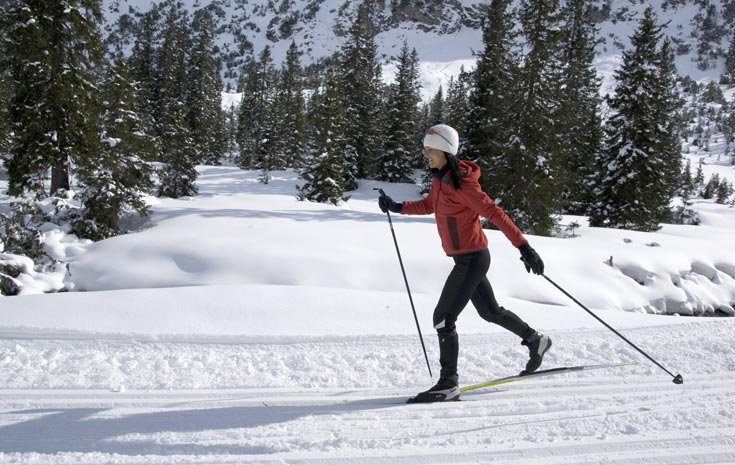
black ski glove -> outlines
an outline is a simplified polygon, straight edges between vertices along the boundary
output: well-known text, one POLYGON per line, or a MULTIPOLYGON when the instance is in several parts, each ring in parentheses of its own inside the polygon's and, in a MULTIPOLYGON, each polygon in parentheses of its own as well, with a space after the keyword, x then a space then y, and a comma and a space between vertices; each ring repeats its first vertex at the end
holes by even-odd
POLYGON ((389 210, 394 213, 401 213, 403 207, 403 203, 397 203, 392 200, 390 196, 384 195, 379 196, 379 206, 382 212, 386 213, 389 210))
POLYGON ((532 270, 533 273, 538 275, 543 274, 544 270, 544 264, 542 260, 536 251, 527 243, 525 243, 518 248, 521 254, 521 259, 524 263, 526 269, 529 274, 532 270))

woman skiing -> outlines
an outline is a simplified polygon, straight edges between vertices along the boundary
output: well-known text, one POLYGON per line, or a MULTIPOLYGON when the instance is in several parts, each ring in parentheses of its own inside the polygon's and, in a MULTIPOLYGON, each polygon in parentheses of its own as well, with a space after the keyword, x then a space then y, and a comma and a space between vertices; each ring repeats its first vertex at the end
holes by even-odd
POLYGON ((385 194, 379 198, 380 210, 410 215, 434 215, 444 251, 454 260, 454 267, 448 277, 433 315, 433 322, 439 338, 441 372, 439 381, 435 386, 409 399, 409 403, 459 400, 457 365, 459 347, 455 321, 470 299, 482 318, 496 324, 518 335, 529 349, 530 357, 522 374, 530 374, 539 368, 545 353, 552 345, 550 338, 537 332, 515 314, 498 305, 491 286, 486 276, 490 263, 487 238, 481 226, 480 216, 487 218, 519 249, 527 270, 539 274, 543 273, 544 263, 506 213, 482 190, 479 184, 480 170, 477 164, 456 158, 459 142, 458 132, 448 125, 438 124, 428 129, 423 140, 424 153, 432 173, 432 181, 428 196, 421 200, 398 203, 385 194))

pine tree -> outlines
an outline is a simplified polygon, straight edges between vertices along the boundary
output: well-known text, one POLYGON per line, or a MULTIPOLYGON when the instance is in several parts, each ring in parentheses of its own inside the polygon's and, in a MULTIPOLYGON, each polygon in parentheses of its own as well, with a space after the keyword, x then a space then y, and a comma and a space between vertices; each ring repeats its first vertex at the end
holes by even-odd
POLYGON ((313 136, 310 145, 310 155, 306 161, 306 165, 300 176, 307 182, 301 186, 297 186, 300 200, 308 200, 318 202, 327 202, 337 205, 348 199, 344 194, 351 171, 350 160, 354 157, 348 157, 348 144, 344 135, 347 124, 347 116, 342 102, 340 77, 338 71, 329 69, 327 74, 323 92, 314 96, 310 105, 310 113, 309 118, 312 123, 313 136))
POLYGON ((9 83, 10 79, 6 76, 0 74, 0 157, 4 157, 8 151, 10 146, 10 124, 7 115, 7 109, 10 97, 9 83))
POLYGON ((357 178, 373 179, 377 172, 377 162, 383 144, 384 134, 383 122, 384 118, 382 94, 381 68, 377 58, 377 46, 371 31, 368 7, 363 3, 358 9, 357 16, 348 33, 348 39, 341 51, 341 71, 344 79, 340 80, 342 86, 341 93, 346 106, 348 126, 345 132, 348 146, 357 158, 352 163, 356 168, 355 172, 350 172, 347 181, 350 190, 357 187, 357 178))
POLYGON ((428 106, 428 120, 426 123, 427 128, 437 124, 441 124, 444 123, 445 119, 444 103, 445 103, 443 87, 441 84, 428 106))
POLYGON ((396 82, 389 88, 387 123, 388 131, 385 144, 380 161, 378 178, 383 181, 394 182, 412 182, 412 169, 420 151, 417 134, 418 130, 418 105, 420 101, 420 88, 418 68, 418 57, 415 49, 410 51, 405 41, 399 57, 396 82))
POLYGON ((462 156, 478 163, 482 169, 481 183, 485 191, 498 201, 503 203, 512 188, 511 176, 517 176, 512 160, 507 156, 509 143, 513 137, 511 115, 516 112, 515 108, 519 99, 518 83, 519 67, 516 52, 517 45, 513 29, 513 18, 509 12, 510 0, 493 0, 483 24, 483 49, 478 56, 476 67, 471 77, 466 120, 467 121, 465 142, 462 148, 462 156))
POLYGON ((724 74, 722 80, 726 83, 731 87, 735 84, 735 32, 731 37, 728 50, 725 56, 724 74))
POLYGON ((237 107, 233 102, 224 112, 224 125, 225 131, 226 151, 228 162, 232 161, 237 151, 237 107))
POLYGON ((691 160, 688 159, 680 177, 681 183, 680 182, 679 194, 684 200, 686 203, 692 197, 695 191, 695 183, 692 174, 691 160))
POLYGON ((669 209, 668 202, 674 196, 681 183, 682 158, 681 135, 682 124, 679 116, 679 111, 684 105, 684 101, 679 95, 676 82, 677 78, 674 49, 670 40, 666 37, 660 47, 656 82, 656 94, 658 98, 656 105, 657 114, 656 118, 659 122, 659 128, 657 150, 662 162, 662 166, 659 176, 661 183, 659 195, 661 199, 659 218, 664 219, 668 216, 669 209))
POLYGON ((274 133, 274 168, 283 169, 287 167, 301 167, 306 149, 307 134, 305 128, 305 110, 303 76, 303 71, 300 62, 298 45, 292 40, 280 73, 278 86, 276 92, 274 104, 274 113, 276 117, 276 129, 274 133))
POLYGON ((541 235, 550 235, 555 225, 554 217, 561 205, 562 178, 559 173, 563 162, 562 146, 556 131, 560 105, 563 64, 561 53, 562 30, 561 25, 561 12, 558 0, 523 0, 520 10, 520 22, 528 51, 518 77, 519 98, 511 113, 511 136, 504 154, 509 160, 507 177, 501 180, 503 208, 507 211, 522 230, 541 235))
POLYGON ((10 89, 11 76, 9 71, 9 67, 5 60, 7 56, 6 48, 8 44, 6 40, 2 40, 7 37, 10 25, 7 6, 3 3, 0 7, 0 158, 4 159, 10 147, 10 123, 8 117, 8 110, 10 101, 11 87, 10 89))
POLYGON ((704 186, 703 160, 701 157, 698 164, 698 167, 693 180, 695 192, 701 192, 704 186))
POLYGON ((614 97, 608 101, 612 114, 606 126, 606 147, 596 164, 606 168, 600 174, 595 192, 596 202, 590 216, 591 225, 650 231, 657 230, 660 224, 669 214, 668 207, 672 194, 672 181, 663 177, 670 176, 675 164, 677 175, 680 170, 680 154, 667 133, 674 127, 673 118, 670 98, 672 93, 671 56, 664 46, 660 51, 658 45, 661 35, 661 26, 657 25, 654 13, 650 7, 646 11, 631 39, 632 49, 624 51, 622 67, 616 72, 617 85, 614 97))
POLYGON ((119 219, 126 211, 134 211, 142 215, 148 214, 148 208, 143 198, 153 186, 151 177, 153 170, 151 162, 154 148, 152 137, 145 134, 145 126, 143 120, 136 112, 137 102, 137 90, 131 79, 125 62, 118 57, 110 68, 101 88, 104 98, 102 102, 103 112, 101 122, 102 126, 101 143, 99 155, 93 159, 89 159, 78 166, 78 180, 85 189, 82 195, 84 209, 82 221, 78 221, 74 226, 75 231, 83 237, 98 240, 113 236, 120 232, 119 219))
POLYGON ((197 176, 196 166, 199 161, 187 119, 185 84, 187 77, 187 59, 186 50, 190 50, 190 34, 186 12, 179 3, 172 3, 167 13, 163 35, 163 41, 159 56, 158 86, 160 90, 160 120, 158 124, 158 131, 163 151, 161 157, 164 164, 159 173, 160 182, 159 195, 174 198, 196 195, 197 190, 195 183, 197 176))
POLYGON ((719 14, 716 6, 711 3, 707 5, 705 15, 699 22, 698 29, 699 35, 698 40, 697 53, 698 69, 705 70, 712 66, 712 60, 719 58, 718 47, 723 34, 722 28, 718 23, 719 14))
MULTIPOLYGON (((4 67, 0 60, 0 69, 4 70, 0 72, 0 157, 4 157, 8 151, 10 146, 10 123, 8 119, 8 110, 10 98, 10 77, 6 67, 4 67)), ((0 45, 0 55, 5 56, 4 52, 2 50, 2 45, 0 45)))
POLYGON ((219 71, 219 66, 214 57, 216 49, 214 42, 214 24, 210 11, 205 9, 198 12, 194 23, 197 34, 189 61, 188 80, 188 119, 197 159, 206 164, 219 165, 225 150, 224 117, 222 107, 222 82, 219 71))
POLYGON ((471 84, 472 74, 465 71, 463 65, 457 78, 451 76, 447 89, 447 93, 445 103, 445 111, 444 122, 457 130, 459 134, 467 134, 467 126, 466 113, 469 106, 469 89, 471 84))
POLYGON ((236 137, 238 148, 238 154, 236 158, 236 162, 239 167, 243 169, 253 169, 255 162, 254 154, 255 140, 255 122, 258 116, 258 109, 257 102, 260 83, 259 84, 258 64, 254 57, 250 56, 245 65, 244 71, 240 77, 240 81, 238 85, 238 92, 242 92, 242 98, 239 105, 237 113, 237 130, 236 137))
POLYGON ((600 168, 594 164, 602 149, 602 125, 600 115, 599 80, 593 63, 595 55, 595 32, 587 0, 572 0, 567 5, 567 34, 564 45, 565 65, 561 107, 557 117, 558 127, 557 132, 561 138, 564 166, 560 175, 564 175, 564 190, 563 195, 565 212, 575 214, 587 214, 592 205, 595 173, 600 168))
POLYGON ((733 186, 730 182, 725 179, 721 179, 720 183, 716 186, 714 194, 716 203, 721 204, 725 204, 728 202, 728 198, 732 195, 734 191, 733 186))
POLYGON ((242 99, 238 116, 238 142, 240 146, 240 154, 238 158, 238 165, 244 169, 258 169, 265 170, 265 174, 262 180, 267 182, 267 174, 273 167, 273 141, 272 137, 276 130, 276 123, 273 106, 274 102, 276 73, 273 63, 270 47, 266 46, 261 53, 257 61, 253 57, 248 61, 242 99))
POLYGON ((716 195, 720 185, 720 177, 718 173, 714 173, 707 182, 704 186, 702 192, 702 197, 705 199, 712 199, 716 195))
POLYGON ((143 118, 147 128, 152 129, 157 128, 161 117, 160 112, 161 106, 160 102, 161 98, 159 85, 158 66, 158 49, 157 42, 158 28, 157 11, 151 10, 143 15, 140 21, 133 48, 130 58, 130 73, 138 88, 138 110, 143 118))
POLYGON ((70 188, 70 164, 75 164, 94 156, 98 149, 98 137, 96 124, 98 95, 94 82, 94 73, 101 59, 100 35, 97 26, 102 19, 99 0, 68 0, 64 2, 50 2, 35 0, 17 0, 10 5, 7 17, 10 25, 5 44, 6 58, 13 84, 9 113, 14 133, 10 148, 11 157, 6 163, 9 179, 8 194, 18 196, 28 192, 39 198, 45 196, 45 182, 51 169, 51 193, 70 188))
POLYGON ((254 136, 255 134, 254 145, 255 167, 261 169, 260 181, 266 184, 270 182, 270 172, 280 166, 277 158, 276 135, 278 130, 277 123, 277 116, 275 108, 275 102, 277 75, 272 59, 270 48, 266 46, 260 57, 259 73, 261 77, 261 90, 258 96, 259 116, 255 123, 254 136))

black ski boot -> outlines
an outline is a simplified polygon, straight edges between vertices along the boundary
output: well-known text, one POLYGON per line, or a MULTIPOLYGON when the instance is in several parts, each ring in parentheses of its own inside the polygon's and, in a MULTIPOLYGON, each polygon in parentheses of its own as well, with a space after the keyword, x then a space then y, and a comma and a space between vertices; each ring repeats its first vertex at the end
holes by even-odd
POLYGON ((420 393, 413 397, 408 399, 407 403, 422 403, 452 401, 460 401, 459 394, 457 369, 458 349, 458 336, 455 330, 449 331, 440 330, 439 334, 440 356, 441 373, 440 378, 437 384, 428 390, 420 393))
POLYGON ((529 360, 524 371, 519 372, 521 376, 530 374, 536 371, 542 363, 544 354, 551 348, 552 342, 549 337, 537 332, 535 332, 528 340, 524 340, 521 344, 527 346, 529 349, 529 360))
POLYGON ((459 401, 460 399, 457 379, 440 378, 439 382, 434 386, 428 390, 420 393, 415 396, 408 399, 406 403, 426 403, 450 401, 459 401))

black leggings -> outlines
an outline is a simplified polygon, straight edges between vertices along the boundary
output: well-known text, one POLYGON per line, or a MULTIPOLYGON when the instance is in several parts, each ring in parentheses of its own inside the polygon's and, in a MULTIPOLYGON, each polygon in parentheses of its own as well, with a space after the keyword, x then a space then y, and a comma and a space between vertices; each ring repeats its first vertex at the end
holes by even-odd
POLYGON ((471 300, 481 317, 487 321, 498 325, 512 332, 525 340, 531 337, 535 331, 515 314, 499 306, 494 296, 493 290, 486 276, 490 263, 490 256, 488 248, 480 251, 456 256, 453 257, 455 264, 446 282, 435 310, 433 318, 434 326, 440 336, 453 333, 456 329, 455 325, 457 318, 467 304, 471 300))

